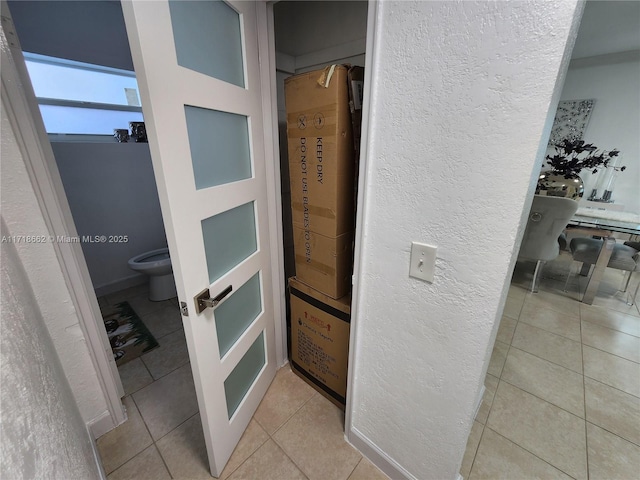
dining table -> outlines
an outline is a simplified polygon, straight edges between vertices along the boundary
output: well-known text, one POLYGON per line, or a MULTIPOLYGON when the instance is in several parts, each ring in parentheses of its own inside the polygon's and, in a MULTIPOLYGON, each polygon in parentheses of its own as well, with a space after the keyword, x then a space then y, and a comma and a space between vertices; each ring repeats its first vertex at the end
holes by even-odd
POLYGON ((579 207, 569 222, 567 228, 574 232, 578 229, 591 236, 598 236, 603 238, 603 244, 601 248, 591 276, 588 281, 582 300, 583 303, 592 305, 612 253, 616 240, 614 233, 628 234, 633 237, 640 235, 640 215, 632 212, 616 211, 605 209, 579 207))

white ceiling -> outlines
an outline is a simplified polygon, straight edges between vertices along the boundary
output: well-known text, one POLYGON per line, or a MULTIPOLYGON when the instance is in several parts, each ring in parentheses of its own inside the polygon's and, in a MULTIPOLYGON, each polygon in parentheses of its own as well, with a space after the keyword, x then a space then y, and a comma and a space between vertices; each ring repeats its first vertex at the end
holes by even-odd
POLYGON ((587 1, 579 29, 578 35, 572 55, 573 59, 634 50, 640 50, 640 1, 634 0, 621 1, 617 0, 609 1, 587 1))

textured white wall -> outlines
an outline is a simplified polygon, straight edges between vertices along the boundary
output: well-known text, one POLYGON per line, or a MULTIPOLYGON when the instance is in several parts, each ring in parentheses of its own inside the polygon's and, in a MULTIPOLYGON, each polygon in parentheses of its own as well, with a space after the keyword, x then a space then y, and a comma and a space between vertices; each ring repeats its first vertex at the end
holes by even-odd
MULTIPOLYGON (((2 365, 0 381, 2 385, 0 417, 2 426, 0 477, 4 479, 98 479, 100 475, 89 434, 80 415, 52 344, 14 245, 2 242, 1 249, 1 335, 0 361, 2 365)), ((8 234, 3 220, 2 235, 8 234)))
POLYGON ((24 163, 17 141, 6 114, 7 110, 3 103, 1 122, 1 174, 0 178, 2 215, 7 225, 7 235, 18 236, 45 236, 47 240, 41 243, 15 243, 16 249, 34 293, 37 303, 65 372, 84 422, 90 423, 109 414, 106 401, 87 347, 86 341, 80 326, 78 317, 52 243, 48 239, 50 234, 46 225, 24 163))
MULTIPOLYGON (((617 148, 621 153, 621 165, 627 165, 627 170, 618 174, 612 197, 616 203, 624 205, 626 211, 640 213, 640 90, 639 86, 640 72, 640 50, 623 55, 615 54, 575 60, 571 62, 562 93, 562 100, 595 99, 594 108, 584 135, 584 140, 606 150, 617 148)), ((589 195, 598 178, 585 170, 581 175, 585 183, 585 198, 589 195)))
POLYGON ((420 479, 454 479, 458 472, 503 305, 522 232, 523 209, 531 202, 536 173, 543 153, 561 87, 555 80, 568 64, 567 41, 574 42, 577 28, 574 18, 576 2, 560 0, 549 2, 380 2, 375 30, 375 51, 368 68, 372 69, 370 123, 361 251, 358 257, 354 361, 350 366, 353 377, 351 430, 410 474, 420 479), (410 241, 420 241, 439 246, 433 285, 408 277, 410 241))

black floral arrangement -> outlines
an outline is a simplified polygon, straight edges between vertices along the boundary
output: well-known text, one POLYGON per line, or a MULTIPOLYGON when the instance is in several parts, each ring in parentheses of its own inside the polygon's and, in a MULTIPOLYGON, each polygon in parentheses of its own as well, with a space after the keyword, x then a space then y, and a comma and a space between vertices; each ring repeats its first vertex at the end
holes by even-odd
MULTIPOLYGON (((608 151, 599 151, 595 145, 591 144, 587 144, 582 140, 573 140, 565 139, 560 143, 555 145, 555 154, 545 156, 546 162, 551 168, 551 173, 563 176, 568 179, 573 177, 579 175, 582 170, 589 169, 593 174, 597 173, 599 167, 606 168, 609 164, 620 152, 615 149, 608 151)), ((612 167, 617 171, 625 171, 625 166, 617 167, 612 167)))

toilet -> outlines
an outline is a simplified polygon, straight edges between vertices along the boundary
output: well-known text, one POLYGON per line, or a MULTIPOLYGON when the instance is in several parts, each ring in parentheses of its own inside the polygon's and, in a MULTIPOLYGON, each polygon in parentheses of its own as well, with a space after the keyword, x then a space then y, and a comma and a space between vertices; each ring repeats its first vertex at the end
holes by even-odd
POLYGON ((128 266, 133 270, 148 275, 150 279, 149 284, 149 299, 152 301, 163 301, 177 296, 175 284, 172 272, 172 266, 168 248, 163 248, 146 252, 129 259, 128 266))

